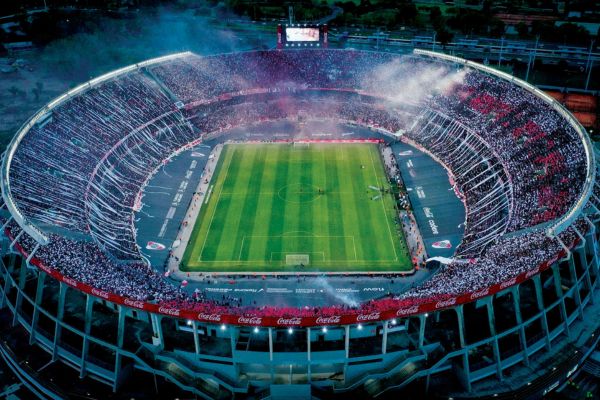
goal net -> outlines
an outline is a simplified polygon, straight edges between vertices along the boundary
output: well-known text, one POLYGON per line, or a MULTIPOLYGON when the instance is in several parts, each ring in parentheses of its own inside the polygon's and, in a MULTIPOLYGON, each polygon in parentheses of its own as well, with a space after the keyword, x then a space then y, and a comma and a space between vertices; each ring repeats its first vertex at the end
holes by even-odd
POLYGON ((309 265, 310 258, 308 254, 287 254, 286 257, 286 265, 289 266, 309 265))
POLYGON ((306 142, 293 142, 293 147, 306 148, 310 146, 310 143, 306 142))

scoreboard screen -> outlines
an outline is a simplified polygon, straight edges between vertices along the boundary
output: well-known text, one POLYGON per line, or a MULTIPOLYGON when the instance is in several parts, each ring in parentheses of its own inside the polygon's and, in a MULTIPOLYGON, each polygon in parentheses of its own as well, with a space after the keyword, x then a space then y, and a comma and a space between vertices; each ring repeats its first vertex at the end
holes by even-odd
POLYGON ((327 47, 328 37, 328 32, 327 25, 289 24, 291 25, 278 25, 277 34, 278 35, 277 44, 277 48, 292 47, 327 47))
POLYGON ((286 42, 318 42, 320 39, 320 32, 319 28, 315 27, 286 27, 285 32, 286 38, 286 42))

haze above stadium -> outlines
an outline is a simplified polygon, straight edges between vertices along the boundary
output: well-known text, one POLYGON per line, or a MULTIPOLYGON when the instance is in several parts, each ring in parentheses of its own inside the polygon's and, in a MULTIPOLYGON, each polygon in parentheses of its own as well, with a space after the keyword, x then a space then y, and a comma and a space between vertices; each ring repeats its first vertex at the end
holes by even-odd
POLYGON ((599 209, 592 109, 596 52, 582 28, 571 20, 580 5, 550 12, 568 19, 551 27, 541 14, 524 28, 500 6, 399 2, 273 5, 235 2, 165 3, 159 8, 136 3, 102 5, 108 12, 92 8, 92 1, 74 8, 7 3, 2 38, 7 55, 0 82, 5 85, 4 134, 10 141, 2 159, 1 315, 6 322, 0 352, 13 377, 27 385, 8 389, 25 396, 115 398, 298 398, 426 396, 538 398, 551 392, 575 398, 586 390, 593 397, 598 354, 597 225, 599 209), (570 94, 546 93, 530 84, 571 84, 570 94), (582 68, 565 81, 564 76, 577 64, 582 68), (546 42, 562 35, 562 45, 546 42))

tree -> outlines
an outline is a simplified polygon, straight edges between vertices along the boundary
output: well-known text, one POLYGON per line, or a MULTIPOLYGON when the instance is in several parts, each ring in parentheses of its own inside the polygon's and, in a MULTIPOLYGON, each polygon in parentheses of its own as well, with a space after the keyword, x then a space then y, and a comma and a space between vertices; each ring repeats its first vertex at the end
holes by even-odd
POLYGON ((547 22, 533 21, 532 26, 531 33, 535 35, 539 35, 542 41, 556 42, 570 44, 589 45, 590 39, 590 35, 586 29, 574 23, 566 23, 556 27, 552 22, 547 22))
POLYGON ((525 38, 528 36, 529 30, 528 26, 523 22, 521 20, 516 26, 516 31, 517 31, 520 38, 525 38))
POLYGON ((442 14, 440 8, 436 6, 436 7, 431 7, 429 17, 432 24, 435 30, 439 30, 443 25, 443 19, 442 14))
POLYGON ((440 8, 437 6, 431 7, 429 16, 430 17, 430 21, 433 22, 441 17, 442 15, 440 8))
POLYGON ((397 13, 396 17, 397 23, 410 24, 414 22, 418 14, 418 11, 414 3, 402 1, 397 6, 397 13))
POLYGON ((446 45, 452 41, 453 37, 453 33, 445 29, 440 29, 442 30, 437 31, 436 38, 442 45, 444 49, 446 45))
POLYGON ((505 32, 505 25, 503 21, 497 18, 492 18, 489 25, 491 35, 497 37, 502 36, 505 32))
POLYGON ((480 33, 484 33, 487 23, 488 22, 483 14, 479 11, 473 10, 460 9, 458 13, 454 16, 448 19, 448 25, 454 29, 461 30, 465 34, 480 33))
POLYGON ((51 12, 37 14, 33 19, 28 29, 28 33, 34 43, 40 45, 45 45, 52 41, 64 36, 65 36, 59 25, 64 17, 61 14, 55 11, 49 11, 51 12))
POLYGON ((578 25, 571 23, 566 23, 561 25, 557 28, 557 32, 560 37, 567 43, 572 43, 584 45, 589 44, 589 35, 588 31, 584 28, 578 25))

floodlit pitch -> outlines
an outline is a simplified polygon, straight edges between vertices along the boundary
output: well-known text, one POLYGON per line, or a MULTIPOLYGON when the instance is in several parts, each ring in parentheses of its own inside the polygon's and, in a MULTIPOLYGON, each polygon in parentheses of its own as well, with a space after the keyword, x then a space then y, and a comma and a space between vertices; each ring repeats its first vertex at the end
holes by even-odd
POLYGON ((185 271, 220 272, 330 272, 406 271, 412 268, 411 262, 401 230, 397 224, 393 196, 384 190, 389 188, 377 145, 373 144, 229 144, 224 147, 211 183, 212 190, 208 199, 202 206, 180 268, 185 271))

